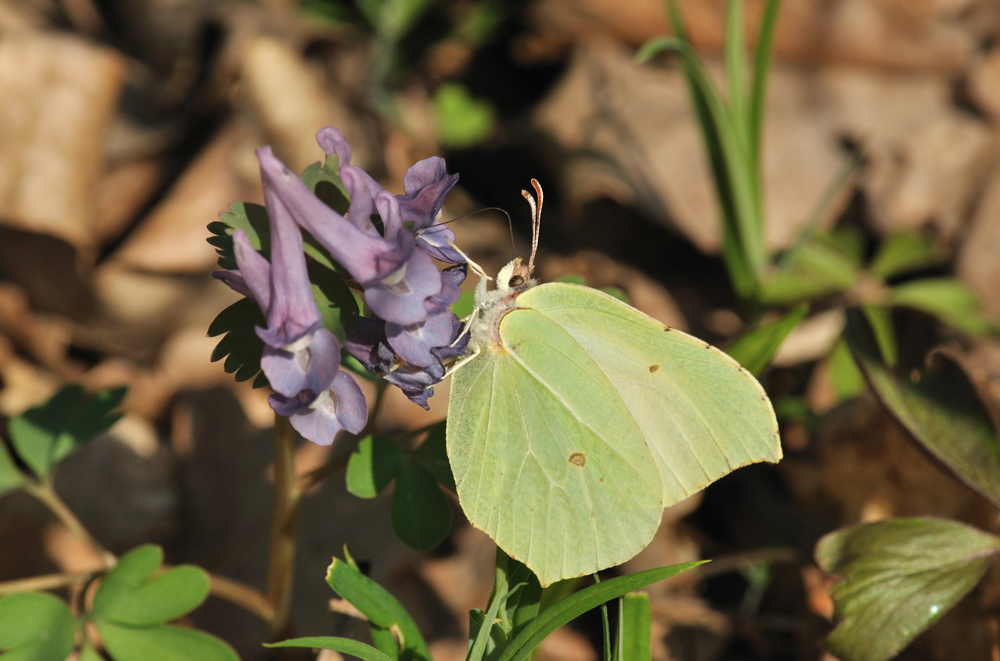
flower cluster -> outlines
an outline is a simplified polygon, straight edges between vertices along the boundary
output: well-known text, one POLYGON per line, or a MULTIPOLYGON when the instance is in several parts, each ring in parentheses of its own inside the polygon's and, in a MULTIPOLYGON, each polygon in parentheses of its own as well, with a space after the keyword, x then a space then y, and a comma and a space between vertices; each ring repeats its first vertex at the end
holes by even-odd
POLYGON ((253 299, 265 314, 267 327, 255 329, 264 345, 261 366, 274 391, 269 400, 274 411, 287 417, 302 436, 321 444, 330 444, 341 428, 358 434, 367 422, 367 402, 355 380, 339 367, 341 346, 334 334, 324 326, 311 287, 301 231, 306 230, 350 276, 364 294, 365 314, 346 321, 347 340, 343 348, 372 372, 401 388, 408 397, 426 408, 433 384, 444 378, 444 360, 463 354, 469 336, 459 337, 462 325, 451 310, 467 271, 466 259, 452 247, 453 233, 438 220, 444 200, 459 178, 448 174, 442 158, 434 157, 418 162, 404 174, 404 195, 392 196, 364 171, 350 164, 351 148, 337 128, 320 129, 316 139, 327 155, 338 155, 339 176, 351 200, 346 215, 341 215, 317 197, 302 180, 274 156, 269 146, 257 150, 270 229, 270 262, 254 249, 242 229, 232 234, 237 270, 217 272, 216 276, 237 291, 253 299), (440 270, 434 260, 452 265, 440 270))

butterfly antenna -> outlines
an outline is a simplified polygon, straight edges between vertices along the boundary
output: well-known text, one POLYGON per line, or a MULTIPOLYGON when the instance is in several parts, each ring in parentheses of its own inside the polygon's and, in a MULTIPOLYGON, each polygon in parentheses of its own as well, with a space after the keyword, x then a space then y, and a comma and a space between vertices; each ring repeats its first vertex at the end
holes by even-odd
POLYGON ((543 190, 537 179, 532 178, 531 183, 537 195, 537 206, 535 200, 526 190, 522 190, 522 195, 529 204, 532 212, 532 242, 531 251, 528 263, 528 274, 533 273, 535 256, 536 256, 539 241, 540 221, 543 202, 543 190))

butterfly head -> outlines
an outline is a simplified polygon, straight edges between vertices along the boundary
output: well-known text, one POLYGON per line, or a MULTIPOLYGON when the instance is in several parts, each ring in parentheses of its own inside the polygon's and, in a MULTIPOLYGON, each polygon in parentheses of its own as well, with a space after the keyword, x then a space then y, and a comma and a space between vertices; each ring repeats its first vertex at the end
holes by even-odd
POLYGON ((521 258, 516 258, 502 268, 498 274, 496 280, 496 287, 498 291, 518 293, 535 285, 536 283, 531 277, 531 273, 530 266, 523 264, 521 258))

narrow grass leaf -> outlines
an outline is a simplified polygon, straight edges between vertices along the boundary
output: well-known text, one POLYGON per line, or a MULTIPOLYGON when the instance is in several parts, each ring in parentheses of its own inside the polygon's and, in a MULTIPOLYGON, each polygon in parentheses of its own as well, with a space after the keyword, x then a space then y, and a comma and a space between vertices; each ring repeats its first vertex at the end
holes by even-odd
POLYGON ((806 317, 809 308, 807 304, 803 304, 776 320, 759 326, 747 332, 726 349, 727 353, 757 377, 766 368, 785 339, 802 321, 806 317))
POLYGON ((643 592, 633 592, 625 595, 622 600, 622 604, 619 616, 619 644, 617 648, 620 652, 614 661, 650 661, 652 656, 651 647, 651 608, 648 594, 643 592))
POLYGON ((265 644, 265 647, 274 648, 294 647, 299 648, 324 649, 351 655, 367 661, 393 661, 390 656, 364 643, 341 637, 319 636, 315 637, 305 637, 292 639, 270 644, 265 644))

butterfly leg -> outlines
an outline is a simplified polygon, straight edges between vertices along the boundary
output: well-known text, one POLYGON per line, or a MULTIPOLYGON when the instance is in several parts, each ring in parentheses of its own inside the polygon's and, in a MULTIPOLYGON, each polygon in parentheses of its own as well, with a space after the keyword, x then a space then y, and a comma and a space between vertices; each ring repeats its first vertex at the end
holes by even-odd
POLYGON ((472 271, 483 280, 488 281, 493 279, 489 276, 488 276, 483 268, 475 262, 451 240, 449 238, 448 243, 460 256, 464 258, 472 271))
POLYGON ((477 357, 480 353, 481 349, 477 346, 472 353, 462 357, 461 359, 449 366, 443 378, 452 374, 468 362, 477 357))

